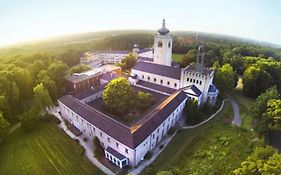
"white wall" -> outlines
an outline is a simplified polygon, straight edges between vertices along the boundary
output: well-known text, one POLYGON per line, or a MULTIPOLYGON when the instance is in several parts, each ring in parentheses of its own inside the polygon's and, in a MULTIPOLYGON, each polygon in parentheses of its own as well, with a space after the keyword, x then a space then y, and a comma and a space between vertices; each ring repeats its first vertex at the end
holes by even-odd
POLYGON ((79 130, 83 132, 91 141, 95 136, 99 138, 102 145, 103 143, 105 150, 109 146, 111 147, 129 159, 129 166, 136 166, 144 157, 147 152, 155 147, 157 145, 156 141, 158 136, 158 142, 165 136, 167 132, 176 122, 181 116, 184 109, 186 98, 169 117, 154 130, 141 144, 134 149, 134 150, 123 144, 118 141, 101 130, 87 121, 85 120, 59 101, 58 102, 60 110, 62 117, 69 121, 71 123, 75 122, 79 124, 79 130), (118 146, 115 144, 118 143, 118 146), (127 148, 128 154, 126 151, 127 148), (163 131, 163 136, 162 134, 163 131))
POLYGON ((132 69, 131 75, 137 75, 139 79, 140 80, 141 80, 152 83, 160 85, 171 88, 175 89, 179 89, 180 87, 180 80, 175 79, 158 75, 145 72, 144 72, 137 70, 132 69), (161 80, 163 80, 163 82, 161 85, 161 80), (154 81, 154 78, 156 78, 156 81, 154 81), (148 77, 150 77, 149 81, 148 78, 148 77), (168 84, 169 81, 169 86, 168 84), (176 83, 176 87, 175 85, 176 83))
POLYGON ((154 37, 154 62, 158 64, 166 65, 167 66, 171 66, 172 52, 172 36, 170 34, 162 35, 156 34, 154 37), (163 43, 162 47, 158 47, 158 43, 161 42, 163 43), (170 42, 170 47, 169 45, 170 42))

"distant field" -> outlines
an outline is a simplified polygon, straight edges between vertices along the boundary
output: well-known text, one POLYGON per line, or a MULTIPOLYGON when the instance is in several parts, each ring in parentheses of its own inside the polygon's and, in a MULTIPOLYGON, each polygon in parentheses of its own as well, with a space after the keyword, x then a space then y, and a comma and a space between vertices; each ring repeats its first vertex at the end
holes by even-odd
POLYGON ((70 175, 101 175, 102 173, 84 157, 79 154, 75 141, 65 135, 65 133, 59 129, 53 121, 45 123, 41 122, 33 131, 27 134, 21 129, 12 134, 6 142, 0 146, 0 174, 3 175, 70 175))
POLYGON ((172 54, 172 60, 176 62, 180 62, 184 54, 172 54))
POLYGON ((183 131, 177 134, 173 140, 164 151, 149 168, 145 169, 144 174, 154 174, 160 170, 170 170, 176 174, 231 174, 232 170, 238 167, 243 160, 248 156, 254 145, 252 134, 250 132, 240 128, 234 127, 224 122, 233 116, 230 104, 226 102, 226 105, 222 112, 219 114, 221 119, 202 126, 197 128, 183 131))

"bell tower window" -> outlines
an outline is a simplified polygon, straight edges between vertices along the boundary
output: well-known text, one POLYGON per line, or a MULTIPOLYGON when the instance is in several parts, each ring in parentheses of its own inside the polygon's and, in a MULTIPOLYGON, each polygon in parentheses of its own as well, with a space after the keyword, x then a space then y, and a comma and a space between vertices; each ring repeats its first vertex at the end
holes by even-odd
POLYGON ((160 40, 158 43, 158 47, 162 47, 163 45, 163 44, 160 40))
POLYGON ((169 42, 168 45, 169 49, 171 46, 171 42, 169 42))

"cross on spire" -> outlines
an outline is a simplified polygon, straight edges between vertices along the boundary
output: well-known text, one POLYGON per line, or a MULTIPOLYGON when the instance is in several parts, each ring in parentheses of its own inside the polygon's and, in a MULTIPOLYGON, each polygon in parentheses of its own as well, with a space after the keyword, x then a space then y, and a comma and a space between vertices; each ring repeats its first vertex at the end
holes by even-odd
POLYGON ((165 28, 165 19, 163 19, 163 22, 162 27, 165 28))

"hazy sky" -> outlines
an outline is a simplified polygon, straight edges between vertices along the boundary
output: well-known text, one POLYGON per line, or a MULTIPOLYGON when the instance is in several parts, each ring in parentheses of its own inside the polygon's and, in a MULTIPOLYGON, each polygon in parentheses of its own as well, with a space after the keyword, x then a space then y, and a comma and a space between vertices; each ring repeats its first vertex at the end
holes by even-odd
POLYGON ((170 30, 177 30, 200 31, 239 36, 281 44, 281 0, 160 0, 60 0, 0 0, 0 45, 8 44, 12 43, 68 34, 103 30, 126 29, 158 29, 161 25, 162 18, 166 18, 167 26, 170 30))

